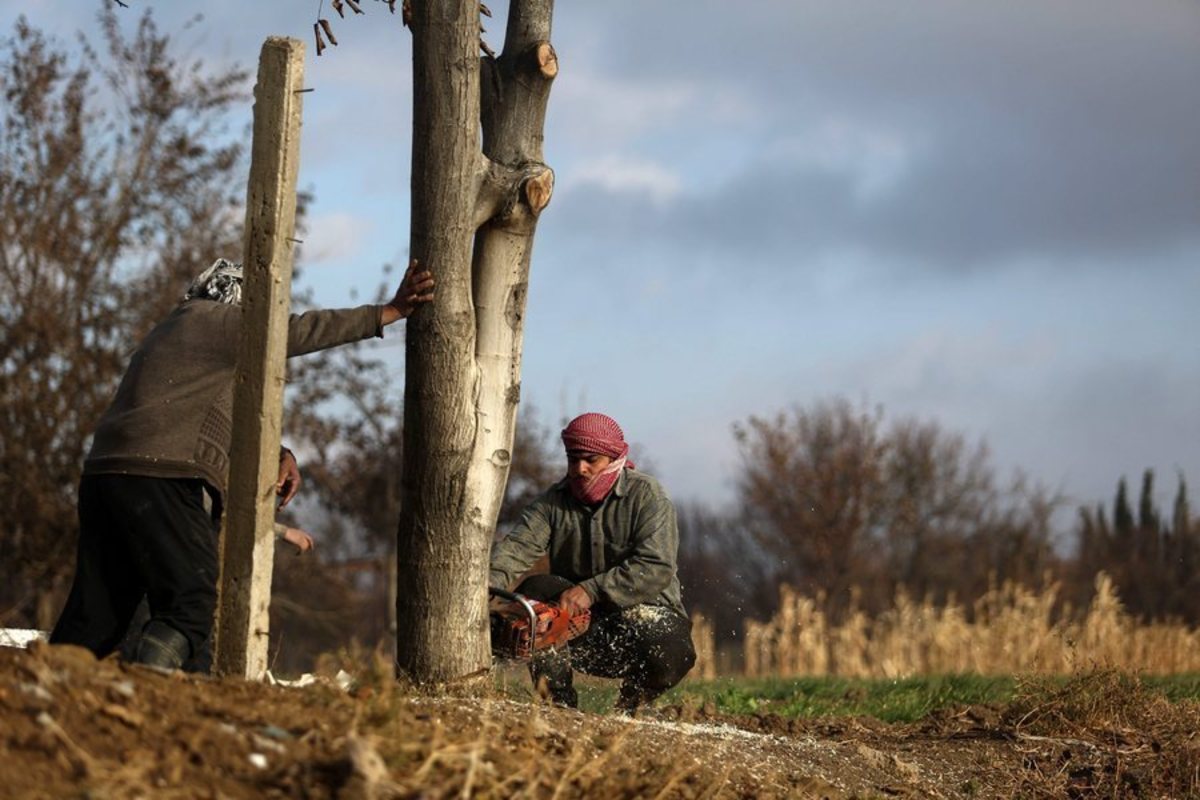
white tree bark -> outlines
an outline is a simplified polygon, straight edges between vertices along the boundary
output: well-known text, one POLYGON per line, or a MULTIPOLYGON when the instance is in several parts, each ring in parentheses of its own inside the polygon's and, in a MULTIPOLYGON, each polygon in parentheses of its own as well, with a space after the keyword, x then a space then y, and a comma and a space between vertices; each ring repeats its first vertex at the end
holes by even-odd
POLYGON ((557 73, 557 58, 550 41, 552 2, 516 2, 510 8, 504 49, 498 59, 483 59, 482 106, 483 147, 490 164, 501 165, 508 170, 510 191, 476 235, 473 270, 477 336, 476 357, 480 372, 480 389, 477 403, 478 431, 467 483, 476 488, 482 516, 494 530, 506 486, 520 395, 523 328, 534 233, 538 216, 551 198, 554 174, 543 162, 543 129, 551 81, 557 73))
POLYGON ((406 367, 403 492, 397 556, 397 669, 400 674, 421 684, 457 681, 480 675, 490 664, 486 607, 487 558, 508 472, 519 395, 521 336, 534 225, 552 190, 552 173, 542 162, 541 140, 549 84, 558 67, 548 43, 552 0, 512 0, 504 50, 499 59, 479 59, 479 6, 477 0, 424 0, 413 3, 414 69, 414 124, 411 253, 437 275, 437 301, 409 318, 406 367))

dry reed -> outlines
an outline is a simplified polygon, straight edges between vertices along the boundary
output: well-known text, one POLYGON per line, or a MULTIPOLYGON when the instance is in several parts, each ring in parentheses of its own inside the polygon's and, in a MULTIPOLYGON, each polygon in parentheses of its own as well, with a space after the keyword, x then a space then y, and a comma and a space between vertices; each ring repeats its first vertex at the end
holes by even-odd
POLYGON ((745 672, 748 677, 819 675, 894 678, 915 675, 962 673, 997 674, 1060 674, 1085 669, 1104 668, 1160 674, 1200 670, 1200 632, 1176 623, 1139 624, 1125 611, 1107 574, 1096 575, 1094 598, 1084 614, 1074 615, 1058 606, 1059 585, 1051 584, 1040 592, 1011 582, 993 587, 968 608, 951 601, 941 606, 898 592, 891 610, 869 619, 854 603, 839 625, 831 624, 823 610, 823 597, 809 598, 786 586, 780 588, 780 610, 767 624, 747 620, 744 645, 745 672))
POLYGON ((715 646, 715 638, 713 626, 702 614, 694 613, 692 617, 692 639, 696 655, 696 661, 688 676, 693 679, 711 680, 717 677, 715 646))

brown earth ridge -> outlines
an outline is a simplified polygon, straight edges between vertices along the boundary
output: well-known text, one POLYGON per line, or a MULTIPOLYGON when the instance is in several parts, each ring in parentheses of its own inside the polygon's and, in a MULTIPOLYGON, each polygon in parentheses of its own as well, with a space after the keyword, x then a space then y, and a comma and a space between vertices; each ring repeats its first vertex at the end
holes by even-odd
POLYGON ((727 716, 709 707, 668 706, 651 709, 638 718, 579 712, 500 697, 428 696, 399 687, 378 665, 364 670, 348 693, 328 680, 297 688, 157 672, 110 659, 98 661, 83 649, 36 644, 28 650, 0 648, 0 798, 512 798, 836 798, 1195 797, 1197 707, 1139 695, 1117 697, 1106 686, 1021 707, 967 707, 941 712, 914 724, 885 724, 870 718, 789 719, 773 715, 727 716))

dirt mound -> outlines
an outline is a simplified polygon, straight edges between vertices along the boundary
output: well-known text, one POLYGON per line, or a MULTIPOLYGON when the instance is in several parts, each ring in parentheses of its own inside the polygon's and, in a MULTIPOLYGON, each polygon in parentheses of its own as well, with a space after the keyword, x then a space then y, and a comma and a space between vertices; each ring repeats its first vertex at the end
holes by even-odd
MULTIPOLYGON (((964 711, 918 725, 889 726, 870 719, 793 720, 767 715, 728 718, 709 708, 661 707, 638 719, 581 713, 497 697, 427 697, 404 691, 378 670, 365 670, 349 694, 328 683, 298 689, 156 672, 110 660, 98 661, 77 648, 39 645, 28 651, 0 649, 0 797, 301 797, 305 798, 444 797, 944 797, 1051 796, 1055 786, 1084 797, 1113 764, 1099 748, 1076 746, 1048 735, 1022 737, 994 711, 964 711), (1077 778, 1073 784, 1047 782, 1049 769, 1077 778)), ((1159 796, 1128 793, 1154 786, 1143 778, 1104 796, 1159 796)))

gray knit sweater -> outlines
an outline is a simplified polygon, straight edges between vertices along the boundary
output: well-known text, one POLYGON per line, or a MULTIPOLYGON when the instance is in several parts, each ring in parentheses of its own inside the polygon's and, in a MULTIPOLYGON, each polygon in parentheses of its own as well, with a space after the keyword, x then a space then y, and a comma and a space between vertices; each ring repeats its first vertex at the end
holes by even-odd
MULTIPOLYGON (((146 336, 134 353, 113 400, 99 422, 83 471, 85 475, 116 473, 169 478, 201 478, 224 496, 228 473, 235 363, 242 318, 240 306, 199 299, 182 303, 146 336)), ((318 310, 289 317, 287 356, 295 356, 375 336, 382 336, 381 306, 367 305, 352 309, 318 310)))

